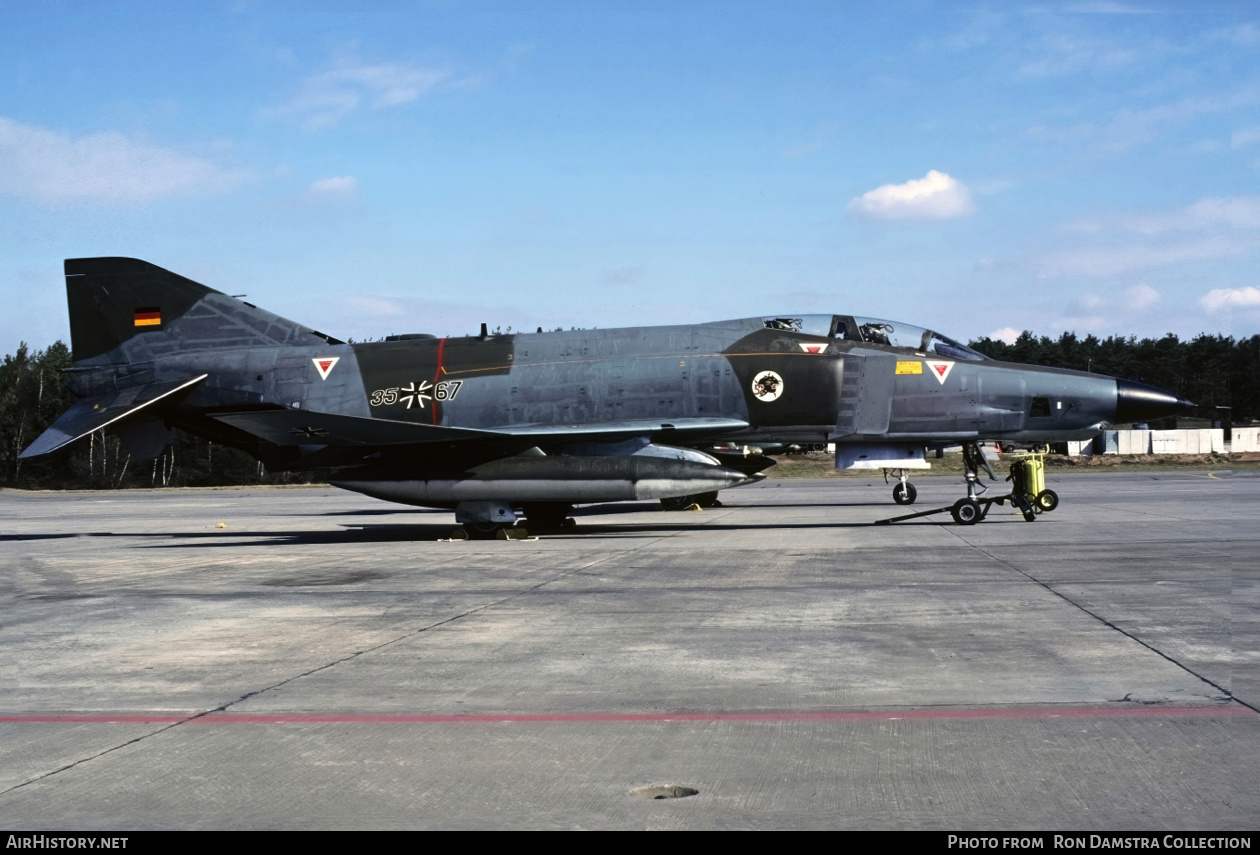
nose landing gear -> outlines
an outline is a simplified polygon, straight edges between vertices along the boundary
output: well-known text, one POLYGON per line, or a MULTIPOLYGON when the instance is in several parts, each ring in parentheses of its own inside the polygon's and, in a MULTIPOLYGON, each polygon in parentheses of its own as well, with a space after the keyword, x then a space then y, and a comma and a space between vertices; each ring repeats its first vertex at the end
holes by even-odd
MULTIPOLYGON (((941 513, 948 511, 958 525, 974 525, 984 519, 994 503, 1001 505, 1009 502, 1020 511, 1025 521, 1034 522, 1041 513, 1053 511, 1060 503, 1055 491, 1044 488, 1044 456, 1040 454, 1025 454, 1011 462, 1011 473, 1006 480, 1013 482, 1010 494, 990 498, 982 496, 989 488, 979 480, 982 469, 994 482, 999 479, 977 441, 963 443, 964 474, 967 496, 956 501, 953 505, 877 521, 876 524, 888 524, 941 513)), ((897 496, 903 486, 914 490, 905 480, 904 471, 901 482, 894 489, 894 500, 901 504, 910 504, 897 496)))
MULTIPOLYGON (((891 470, 898 476, 898 482, 894 487, 892 494, 895 502, 900 505, 909 505, 914 503, 917 497, 917 489, 908 481, 908 473, 906 469, 891 470)), ((887 484, 889 470, 885 469, 884 476, 887 484)))

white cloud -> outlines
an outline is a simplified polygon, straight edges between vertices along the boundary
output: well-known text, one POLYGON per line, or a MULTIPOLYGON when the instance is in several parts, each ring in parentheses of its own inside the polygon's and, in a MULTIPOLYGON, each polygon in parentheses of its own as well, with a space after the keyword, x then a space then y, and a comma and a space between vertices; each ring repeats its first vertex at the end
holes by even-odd
POLYGON ((1207 260, 1244 254, 1255 248, 1256 243, 1221 236, 1157 245, 1133 245, 1065 250, 1043 256, 1036 264, 1040 278, 1077 275, 1092 276, 1107 276, 1137 270, 1165 266, 1184 262, 1207 260))
POLYGON ((1152 14, 1153 10, 1111 0, 1096 0, 1096 2, 1086 2, 1069 4, 1055 9, 1067 13, 1088 14, 1152 14))
POLYGON ((357 182, 353 176, 343 176, 323 179, 313 182, 306 191, 305 198, 309 201, 349 201, 357 196, 357 182))
POLYGON ((1201 199, 1184 209, 1170 215, 1149 217, 1134 217, 1119 221, 1122 228, 1144 234, 1159 234, 1174 231, 1196 231, 1228 229, 1260 229, 1260 196, 1239 196, 1235 197, 1201 199))
POLYGON ((1201 307, 1210 312, 1214 313, 1236 308, 1247 308, 1260 307, 1260 289, 1253 287, 1246 287, 1239 289, 1215 289, 1209 292, 1198 301, 1201 307))
POLYGON ((876 219, 939 220, 964 216, 975 211, 967 188, 963 183, 942 172, 932 170, 923 178, 897 185, 891 184, 881 186, 854 199, 848 204, 848 210, 858 215, 876 219))
POLYGON ((364 64, 342 59, 331 68, 308 77, 295 97, 269 113, 296 116, 302 119, 304 129, 315 130, 334 125, 347 115, 361 108, 378 110, 395 107, 415 101, 452 77, 449 69, 428 67, 407 63, 388 63, 364 64))
POLYGON ((1208 34, 1209 40, 1225 41, 1237 46, 1246 47, 1260 45, 1260 26, 1255 23, 1247 22, 1232 28, 1214 31, 1208 34))
POLYGON ((1128 289, 1125 293, 1125 301, 1129 308, 1137 310, 1144 310, 1159 303, 1162 299, 1161 294, 1153 288, 1143 282, 1128 289))
POLYGON ((1062 231, 1089 234, 1098 234, 1111 230, 1127 231, 1147 235, 1155 235, 1181 231, 1185 232, 1260 229, 1260 196, 1237 196, 1218 198, 1205 198, 1175 212, 1155 215, 1132 215, 1100 219, 1079 220, 1062 226, 1062 231))
POLYGON ((400 316, 404 314, 404 309, 391 300, 365 296, 352 296, 344 298, 346 303, 357 313, 373 318, 383 318, 400 316))
POLYGON ((1232 133, 1230 144, 1232 149, 1238 150, 1260 142, 1260 126, 1249 126, 1251 127, 1240 128, 1232 133))
POLYGON ((1184 125, 1201 116, 1226 113, 1260 104, 1260 87, 1249 85, 1230 92, 1200 97, 1189 97, 1143 109, 1122 109, 1109 119, 1101 122, 1085 122, 1060 126, 1040 124, 1028 128, 1023 134, 1024 138, 1036 143, 1053 144, 1093 142, 1106 151, 1121 151, 1151 142, 1167 130, 1184 125))
POLYGON ((1160 52, 1159 46, 1152 44, 1143 45, 1140 51, 1136 46, 1122 47, 1105 40, 1057 34, 1043 38, 1042 57, 1022 63, 1018 71, 1019 77, 1034 78, 1060 77, 1084 71, 1103 71, 1132 64, 1140 60, 1149 59, 1152 54, 1160 52))
MULTIPOLYGON (((1094 242, 1113 240, 1125 232, 1159 240, 1135 243, 1133 237, 1122 237, 1127 242, 1119 245, 1072 248, 1045 255, 1036 263, 1042 278, 1072 275, 1104 276, 1180 263, 1243 255, 1260 248, 1255 232, 1260 231, 1260 196, 1238 196, 1221 198, 1205 198, 1177 211, 1163 214, 1122 216, 1078 221, 1061 227, 1064 232, 1090 235, 1094 242)), ((1133 288, 1132 299, 1140 299, 1133 288)))
POLYGON ((988 338, 997 341, 1001 341, 1007 344, 1014 344, 1019 337, 1021 332, 1009 326, 995 330, 988 334, 988 338))
POLYGON ((75 138, 66 134, 0 117, 0 192, 29 197, 46 204, 144 202, 177 195, 210 195, 230 191, 249 178, 248 171, 225 169, 208 160, 108 131, 75 138))

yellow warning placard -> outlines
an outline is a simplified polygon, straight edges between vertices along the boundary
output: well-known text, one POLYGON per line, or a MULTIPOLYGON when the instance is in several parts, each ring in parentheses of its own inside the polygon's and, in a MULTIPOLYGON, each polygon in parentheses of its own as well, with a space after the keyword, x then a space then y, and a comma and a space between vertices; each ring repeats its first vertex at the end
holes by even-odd
POLYGON ((922 374, 922 363, 918 361, 898 361, 896 365, 896 374, 900 375, 907 374, 922 374))

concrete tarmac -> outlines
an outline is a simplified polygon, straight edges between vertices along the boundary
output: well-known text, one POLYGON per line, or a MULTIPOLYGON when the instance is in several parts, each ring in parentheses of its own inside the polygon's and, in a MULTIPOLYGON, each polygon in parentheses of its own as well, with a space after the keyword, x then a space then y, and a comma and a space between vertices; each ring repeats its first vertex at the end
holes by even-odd
MULTIPOLYGON (((722 508, 669 514, 643 502, 578 509, 578 531, 526 541, 446 542, 452 514, 395 506, 329 488, 0 494, 0 826, 16 829, 269 828, 819 828, 1199 830, 1254 829, 1260 821, 1260 574, 1256 559, 1260 477, 1221 471, 1063 475, 1052 480, 1062 505, 1031 524, 1001 507, 976 527, 954 526, 948 514, 885 527, 871 523, 901 513, 881 479, 772 480, 722 493, 722 508), (651 799, 631 791, 667 783, 699 790, 688 798, 651 799)), ((918 477, 918 510, 951 503, 962 493, 960 479, 918 477)))

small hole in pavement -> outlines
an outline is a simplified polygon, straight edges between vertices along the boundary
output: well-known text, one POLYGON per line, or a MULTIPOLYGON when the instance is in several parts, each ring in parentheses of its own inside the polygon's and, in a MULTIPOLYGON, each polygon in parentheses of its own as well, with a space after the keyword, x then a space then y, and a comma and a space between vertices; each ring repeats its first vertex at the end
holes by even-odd
POLYGON ((699 793, 697 788, 674 784, 653 784, 635 788, 629 794, 637 798, 654 800, 691 797, 699 793))

